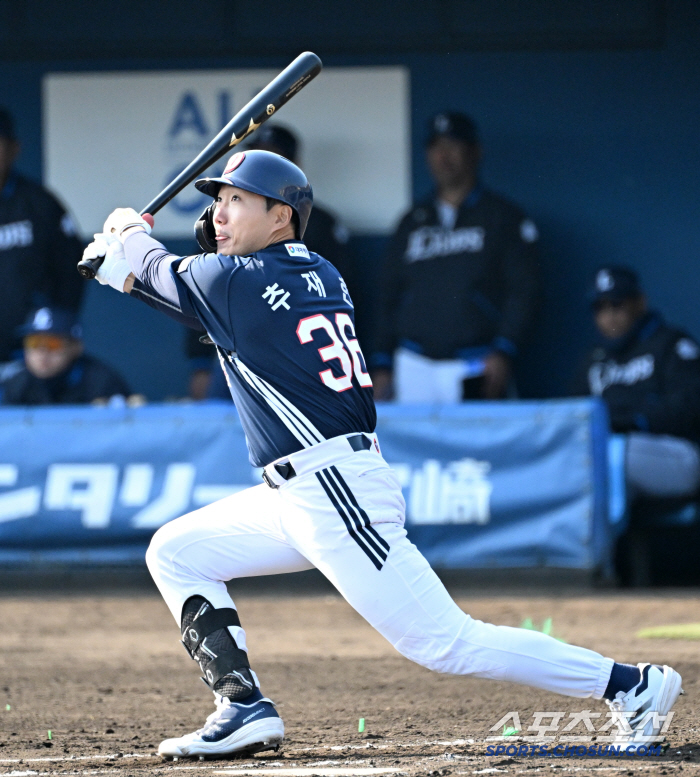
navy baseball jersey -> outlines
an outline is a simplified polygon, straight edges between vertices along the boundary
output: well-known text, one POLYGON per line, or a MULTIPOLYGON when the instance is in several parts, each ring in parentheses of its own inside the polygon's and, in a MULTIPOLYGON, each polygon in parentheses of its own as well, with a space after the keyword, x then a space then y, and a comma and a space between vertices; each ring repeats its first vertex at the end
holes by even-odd
MULTIPOLYGON (((307 249, 302 242, 294 240, 273 245, 247 257, 206 254, 181 259, 170 256, 170 271, 175 281, 180 309, 186 317, 197 318, 215 344, 246 435, 252 464, 261 467, 283 456, 339 435, 374 431, 376 422, 372 385, 355 333, 353 305, 342 277, 328 261, 307 249)), ((127 255, 131 262, 136 245, 163 247, 142 233, 126 240, 127 255)), ((148 289, 148 272, 136 272, 148 289)))

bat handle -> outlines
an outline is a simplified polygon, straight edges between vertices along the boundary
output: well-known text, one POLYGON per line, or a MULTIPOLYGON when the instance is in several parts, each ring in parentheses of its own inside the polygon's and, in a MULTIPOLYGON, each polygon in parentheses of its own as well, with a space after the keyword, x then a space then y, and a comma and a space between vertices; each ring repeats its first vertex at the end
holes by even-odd
POLYGON ((104 260, 104 257, 98 257, 94 259, 83 259, 78 263, 77 268, 81 276, 87 280, 91 280, 95 278, 96 274, 104 260))
MULTIPOLYGON (((91 280, 95 278, 98 270, 104 261, 105 257, 97 257, 93 259, 82 259, 77 266, 78 271, 83 278, 87 280, 91 280)), ((140 214, 149 224, 153 229, 154 223, 153 216, 149 213, 144 211, 140 214)))

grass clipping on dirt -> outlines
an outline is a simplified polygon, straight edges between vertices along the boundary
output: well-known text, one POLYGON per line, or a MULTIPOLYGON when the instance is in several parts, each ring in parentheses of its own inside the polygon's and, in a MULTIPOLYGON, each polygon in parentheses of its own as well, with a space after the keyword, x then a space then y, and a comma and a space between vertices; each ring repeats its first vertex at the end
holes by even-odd
POLYGON ((690 624, 686 624, 663 626, 641 629, 636 636, 640 638, 681 639, 679 640, 700 640, 700 623, 694 623, 690 624))

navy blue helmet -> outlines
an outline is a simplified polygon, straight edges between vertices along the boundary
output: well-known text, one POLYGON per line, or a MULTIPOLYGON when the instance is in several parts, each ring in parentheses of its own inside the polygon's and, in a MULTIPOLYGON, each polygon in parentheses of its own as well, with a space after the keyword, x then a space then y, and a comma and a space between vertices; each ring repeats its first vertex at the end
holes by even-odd
MULTIPOLYGON (((277 200, 290 206, 296 214, 298 222, 296 238, 301 239, 305 231, 313 204, 313 194, 311 186, 302 170, 290 161, 277 154, 262 150, 252 150, 235 153, 228 161, 226 168, 220 177, 199 179, 195 183, 195 188, 216 199, 221 185, 230 185, 250 192, 277 200)), ((195 225, 195 233, 202 250, 216 251, 213 226, 213 205, 207 208, 195 225)))

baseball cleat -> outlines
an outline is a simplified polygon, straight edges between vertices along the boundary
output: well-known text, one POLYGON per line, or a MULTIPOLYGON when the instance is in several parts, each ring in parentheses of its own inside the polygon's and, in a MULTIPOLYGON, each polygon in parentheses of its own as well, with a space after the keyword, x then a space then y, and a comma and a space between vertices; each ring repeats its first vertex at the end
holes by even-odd
POLYGON ((622 720, 618 725, 619 732, 616 739, 617 744, 652 741, 646 737, 657 738, 660 742, 665 737, 658 737, 664 725, 663 717, 668 714, 682 691, 680 674, 670 667, 639 663, 638 667, 641 674, 641 681, 626 693, 618 692, 614 700, 605 700, 612 711, 624 713, 628 726, 622 720))
POLYGON ((209 716, 201 729, 181 737, 164 740, 159 746, 158 753, 166 759, 195 758, 222 758, 230 755, 251 754, 266 750, 277 750, 284 737, 284 725, 270 699, 263 697, 258 688, 249 697, 239 702, 234 702, 215 693, 217 710, 209 716))

